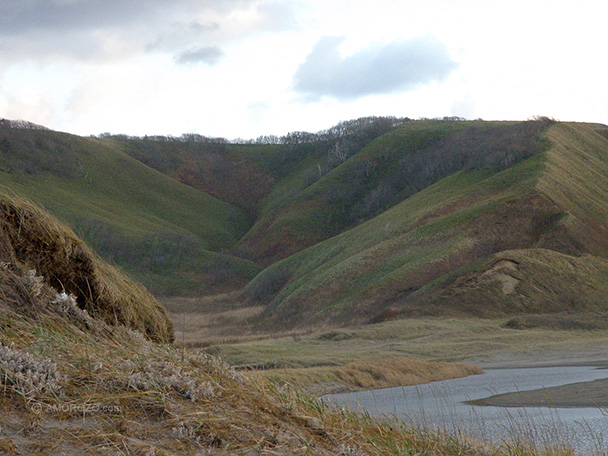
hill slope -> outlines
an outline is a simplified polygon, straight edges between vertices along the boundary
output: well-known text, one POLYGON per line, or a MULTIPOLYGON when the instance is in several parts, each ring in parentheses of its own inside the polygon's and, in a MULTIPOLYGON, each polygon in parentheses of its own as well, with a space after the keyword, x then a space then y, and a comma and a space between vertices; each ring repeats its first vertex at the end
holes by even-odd
POLYGON ((370 143, 404 121, 393 118, 368 117, 344 122, 318 133, 293 132, 282 138, 268 138, 258 144, 228 144, 224 141, 189 135, 178 138, 138 138, 116 137, 126 152, 150 166, 193 187, 236 205, 252 217, 252 226, 231 251, 235 254, 267 266, 358 223, 357 218, 345 217, 343 203, 339 198, 327 199, 335 179, 331 178, 319 186, 316 182, 330 174, 347 159, 358 154, 370 143), (272 143, 263 143, 270 139, 272 143))
POLYGON ((162 342, 173 342, 173 326, 164 308, 140 285, 126 278, 115 268, 101 260, 66 226, 44 211, 27 201, 0 191, 0 272, 1 306, 12 307, 27 317, 35 319, 37 312, 48 307, 87 328, 91 322, 91 316, 104 321, 110 325, 122 325, 139 331, 152 340, 162 342))
POLYGON ((144 165, 126 154, 112 141, 81 137, 45 130, 12 128, 3 124, 0 128, 0 178, 3 185, 36 201, 67 222, 107 259, 112 260, 159 293, 167 293, 216 287, 225 288, 225 283, 234 286, 244 283, 259 270, 252 263, 218 253, 231 248, 248 228, 248 217, 233 206, 178 182, 144 165))
MULTIPOLYGON (((494 316, 520 312, 550 312, 575 309, 605 310, 601 298, 608 290, 605 256, 608 251, 607 220, 608 142, 593 126, 576 124, 553 124, 545 134, 551 145, 545 152, 531 151, 503 166, 478 169, 466 166, 428 186, 370 220, 269 267, 246 287, 249 296, 262 301, 271 300, 265 313, 265 324, 302 326, 326 322, 357 323, 375 321, 399 315, 469 315, 494 316), (567 267, 568 263, 582 267, 567 267)), ((468 157, 475 155, 475 149, 469 149, 468 157)), ((499 157, 505 150, 499 147, 499 157)))
POLYGON ((99 251, 161 292, 210 294, 244 287, 243 303, 267 306, 258 325, 269 327, 364 323, 408 315, 477 315, 490 317, 521 312, 602 311, 600 295, 605 291, 605 260, 608 255, 608 128, 602 125, 557 123, 546 119, 522 122, 428 121, 369 118, 346 122, 318 134, 295 133, 269 144, 232 144, 200 137, 168 138, 81 138, 43 130, 0 126, 0 176, 11 189, 34 198, 67 221, 99 251))

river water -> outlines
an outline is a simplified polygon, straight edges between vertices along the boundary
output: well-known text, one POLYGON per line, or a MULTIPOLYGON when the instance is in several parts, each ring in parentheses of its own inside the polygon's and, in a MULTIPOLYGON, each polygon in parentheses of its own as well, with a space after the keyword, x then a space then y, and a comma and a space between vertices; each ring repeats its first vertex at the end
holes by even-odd
POLYGON ((419 427, 430 429, 441 429, 455 435, 464 435, 500 443, 518 441, 532 442, 539 449, 555 447, 556 443, 566 443, 582 454, 608 454, 608 410, 596 408, 501 407, 468 405, 466 401, 484 398, 498 394, 529 390, 608 378, 608 370, 589 366, 503 369, 487 369, 484 374, 420 385, 332 395, 324 397, 328 402, 359 410, 366 410, 374 416, 396 416, 419 427))

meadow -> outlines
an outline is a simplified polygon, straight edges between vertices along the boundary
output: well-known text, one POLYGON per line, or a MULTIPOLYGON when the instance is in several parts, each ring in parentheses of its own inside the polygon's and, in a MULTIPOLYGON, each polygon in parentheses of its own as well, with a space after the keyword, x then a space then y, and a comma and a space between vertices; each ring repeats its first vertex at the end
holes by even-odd
POLYGON ((302 386, 317 393, 388 387, 421 383, 479 373, 477 366, 510 361, 530 365, 540 362, 566 364, 586 359, 597 362, 607 342, 605 337, 608 320, 597 314, 551 314, 493 319, 465 318, 420 318, 395 320, 375 324, 347 327, 321 327, 268 333, 252 331, 246 322, 263 312, 263 306, 212 312, 217 302, 194 299, 164 300, 164 305, 170 309, 178 344, 218 356, 230 363, 253 369, 253 374, 302 386))

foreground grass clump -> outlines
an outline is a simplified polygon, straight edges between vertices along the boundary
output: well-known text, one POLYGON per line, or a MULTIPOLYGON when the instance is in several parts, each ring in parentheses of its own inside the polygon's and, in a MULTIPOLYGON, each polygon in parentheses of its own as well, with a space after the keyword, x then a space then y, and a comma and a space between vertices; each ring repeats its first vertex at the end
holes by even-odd
POLYGON ((52 287, 57 293, 61 292, 73 295, 78 307, 110 324, 121 324, 138 330, 153 340, 164 342, 173 341, 173 326, 165 310, 145 288, 127 278, 115 268, 100 259, 66 226, 44 211, 25 200, 2 191, 0 195, 0 258, 4 263, 6 272, 19 267, 30 272, 30 281, 39 276, 38 292, 42 292, 42 283, 52 287))

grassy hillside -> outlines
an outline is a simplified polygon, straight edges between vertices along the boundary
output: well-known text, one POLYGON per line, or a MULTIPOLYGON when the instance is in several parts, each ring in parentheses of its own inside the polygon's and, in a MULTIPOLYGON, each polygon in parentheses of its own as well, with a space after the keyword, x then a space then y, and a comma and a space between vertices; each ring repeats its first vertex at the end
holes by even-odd
MULTIPOLYGON (((603 310, 601 297, 606 292, 606 253, 608 249, 606 197, 608 141, 591 126, 574 124, 554 124, 546 131, 546 139, 536 142, 497 133, 490 129, 513 129, 512 124, 484 125, 490 136, 501 139, 476 152, 479 142, 468 138, 478 125, 463 123, 449 126, 462 139, 463 153, 459 171, 443 162, 437 171, 428 172, 438 162, 433 159, 434 144, 421 148, 428 160, 421 160, 416 173, 438 177, 427 186, 370 220, 273 265, 255 278, 245 289, 252 299, 268 303, 263 323, 302 326, 330 323, 367 323, 402 315, 463 315, 498 316, 506 313, 575 310, 603 310), (508 140, 519 153, 509 154, 503 140, 508 140), (566 267, 578 263, 582 267, 566 267)), ((462 147, 450 137, 446 151, 451 160, 462 147)), ((529 126, 515 131, 530 132, 529 126)))
POLYGON ((253 218, 257 212, 259 201, 267 195, 276 178, 276 173, 271 172, 267 166, 262 166, 262 161, 267 165, 276 160, 281 148, 270 145, 246 146, 230 145, 224 141, 192 137, 181 140, 172 140, 168 138, 123 138, 119 136, 113 139, 125 152, 149 166, 181 182, 234 205, 253 218))
POLYGON ((159 293, 220 289, 244 283, 259 270, 249 262, 218 253, 231 248, 248 228, 248 217, 233 206, 178 182, 146 166, 126 154, 113 141, 79 137, 51 131, 0 127, 0 178, 3 185, 36 201, 67 222, 105 258, 119 265, 159 293))
MULTIPOLYGON (((600 311, 599 298, 604 291, 605 262, 608 250, 608 128, 602 125, 557 123, 544 119, 522 122, 445 121, 408 121, 396 119, 366 118, 342 123, 320 134, 294 133, 281 138, 239 145, 192 135, 177 138, 79 137, 43 130, 0 127, 0 177, 6 186, 39 202, 66 221, 102 254, 162 294, 211 294, 242 289, 244 305, 266 306, 258 324, 267 328, 366 323, 408 315, 471 315, 493 317, 516 313, 575 310, 600 311), (572 272, 566 265, 578 264, 572 272)), ((239 308, 234 294, 212 301, 231 313, 239 308)))
POLYGON ((187 184, 238 205, 253 218, 253 225, 232 250, 237 255, 267 266, 372 218, 433 183, 461 169, 501 170, 546 148, 540 134, 547 125, 545 121, 525 122, 511 122, 408 121, 386 118, 364 118, 342 123, 318 134, 293 133, 270 144, 254 144, 236 145, 205 138, 160 138, 154 139, 118 138, 126 151, 137 159, 187 184))
POLYGON ((221 140, 188 135, 178 138, 138 138, 116 137, 126 152, 146 164, 193 187, 236 205, 253 218, 253 226, 232 251, 236 255, 267 265, 337 233, 358 222, 354 219, 344 219, 343 201, 336 199, 328 202, 326 191, 331 182, 321 185, 321 191, 310 191, 317 180, 330 173, 348 159, 403 121, 398 119, 369 117, 343 122, 327 130, 314 134, 297 131, 281 138, 271 138, 273 143, 229 144, 221 140))

